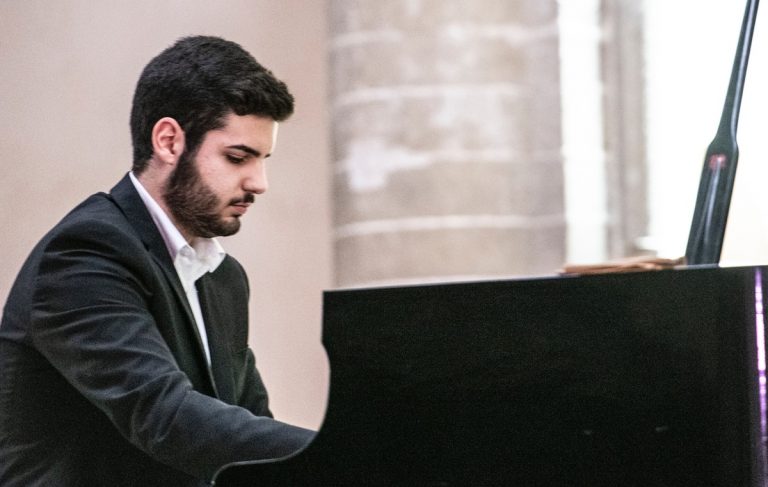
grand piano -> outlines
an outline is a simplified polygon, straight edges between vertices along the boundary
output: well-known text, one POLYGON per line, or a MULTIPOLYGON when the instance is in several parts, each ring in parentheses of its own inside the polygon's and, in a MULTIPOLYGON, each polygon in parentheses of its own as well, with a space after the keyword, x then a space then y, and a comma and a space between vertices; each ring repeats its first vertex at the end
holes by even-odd
POLYGON ((758 0, 748 1, 721 125, 706 155, 687 250, 687 266, 652 272, 617 273, 331 291, 324 294, 323 344, 330 360, 330 389, 326 415, 316 438, 307 447, 288 458, 227 464, 211 481, 216 486, 509 486, 766 487, 767 404, 765 368, 764 283, 768 283, 768 267, 719 268, 718 264, 737 158, 736 122, 758 0))
POLYGON ((766 412, 763 289, 768 267, 723 268, 705 267, 638 273, 335 291, 325 293, 323 342, 332 366, 327 414, 315 440, 304 450, 287 459, 231 465, 219 472, 215 486, 519 486, 764 486, 765 473, 766 412))

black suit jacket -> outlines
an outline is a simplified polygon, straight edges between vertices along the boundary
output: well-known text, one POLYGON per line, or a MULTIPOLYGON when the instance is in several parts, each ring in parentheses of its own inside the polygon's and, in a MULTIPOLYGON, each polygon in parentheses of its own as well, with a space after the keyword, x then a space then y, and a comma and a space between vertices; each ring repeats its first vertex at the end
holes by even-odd
POLYGON ((107 194, 95 194, 72 211, 41 240, 23 266, 10 293, 0 326, 0 485, 112 486, 117 485, 198 485, 222 465, 239 460, 280 457, 296 451, 310 440, 313 433, 271 419, 265 390, 248 346, 247 279, 241 265, 228 255, 215 272, 204 275, 197 283, 211 350, 212 366, 209 370, 194 319, 163 239, 127 175, 107 194))

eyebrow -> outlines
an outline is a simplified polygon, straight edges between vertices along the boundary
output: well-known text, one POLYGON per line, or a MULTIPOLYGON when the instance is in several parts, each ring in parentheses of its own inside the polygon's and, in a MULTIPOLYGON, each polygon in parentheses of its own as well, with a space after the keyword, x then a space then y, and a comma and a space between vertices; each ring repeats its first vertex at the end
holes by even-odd
MULTIPOLYGON (((233 149, 240 150, 249 154, 255 157, 261 157, 261 152, 249 146, 241 144, 227 146, 228 149, 233 149)), ((268 157, 272 154, 267 154, 263 157, 268 157)))

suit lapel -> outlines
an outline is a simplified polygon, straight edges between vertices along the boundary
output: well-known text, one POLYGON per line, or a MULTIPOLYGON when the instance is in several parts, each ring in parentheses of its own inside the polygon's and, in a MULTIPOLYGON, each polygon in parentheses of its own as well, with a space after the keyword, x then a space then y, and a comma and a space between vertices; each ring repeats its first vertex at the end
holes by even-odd
POLYGON ((216 285, 213 274, 207 273, 196 282, 198 293, 205 322, 212 365, 212 372, 217 388, 218 397, 229 404, 236 404, 235 386, 231 377, 232 365, 228 346, 229 340, 225 333, 223 324, 232 319, 227 310, 221 306, 222 301, 216 293, 222 288, 216 285))
POLYGON ((183 311, 185 322, 189 328, 191 333, 196 339, 192 352, 195 353, 199 366, 206 371, 203 375, 209 379, 211 388, 216 394, 216 384, 208 366, 202 341, 197 328, 193 314, 181 282, 176 271, 165 243, 150 214, 127 174, 110 192, 112 198, 138 233, 152 257, 162 271, 173 292, 174 298, 179 306, 183 311))

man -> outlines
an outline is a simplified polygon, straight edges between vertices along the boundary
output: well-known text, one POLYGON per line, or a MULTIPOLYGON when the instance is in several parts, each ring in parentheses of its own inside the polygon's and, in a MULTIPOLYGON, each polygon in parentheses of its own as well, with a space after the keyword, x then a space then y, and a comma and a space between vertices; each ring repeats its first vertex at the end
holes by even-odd
POLYGON ((254 197, 267 190, 265 162, 274 149, 278 124, 293 112, 293 99, 286 87, 238 45, 215 37, 184 38, 152 60, 142 73, 135 92, 130 122, 134 149, 133 168, 110 192, 93 195, 73 210, 42 239, 25 262, 9 295, 0 325, 0 486, 201 485, 221 466, 233 461, 282 457, 300 449, 311 440, 313 433, 272 419, 264 387, 247 344, 247 278, 240 264, 224 252, 214 237, 234 234, 254 197))

